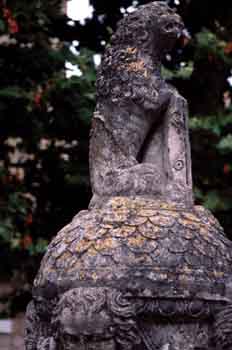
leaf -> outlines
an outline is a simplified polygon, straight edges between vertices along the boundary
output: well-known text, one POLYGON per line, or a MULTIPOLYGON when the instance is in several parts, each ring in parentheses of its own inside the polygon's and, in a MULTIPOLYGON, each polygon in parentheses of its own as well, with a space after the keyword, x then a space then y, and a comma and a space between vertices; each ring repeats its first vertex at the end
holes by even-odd
POLYGON ((5 30, 5 22, 2 20, 0 20, 0 31, 4 32, 5 30))
POLYGON ((227 198, 219 193, 218 191, 214 190, 210 191, 205 195, 205 198, 202 205, 213 211, 222 210, 228 210, 232 208, 232 201, 227 198))
POLYGON ((165 79, 170 80, 174 78, 187 79, 189 79, 190 78, 192 74, 194 69, 194 65, 192 61, 189 61, 185 66, 181 67, 177 70, 170 70, 167 68, 163 66, 162 67, 162 72, 161 70, 162 75, 165 79))
POLYGON ((5 241, 9 241, 9 228, 4 225, 0 225, 0 238, 1 238, 5 241))
POLYGON ((191 118, 190 117, 189 125, 192 130, 206 130, 211 132, 218 136, 220 136, 222 133, 225 127, 231 124, 232 124, 232 114, 227 115, 219 114, 215 116, 195 116, 191 118))
POLYGON ((0 97, 8 97, 19 98, 23 98, 27 97, 27 93, 22 89, 16 86, 10 86, 12 87, 8 87, 1 89, 0 90, 0 97))
POLYGON ((40 254, 41 253, 45 253, 47 249, 48 244, 48 240, 40 238, 39 238, 35 246, 35 252, 40 254))
POLYGON ((225 63, 230 64, 232 63, 232 59, 227 55, 226 48, 228 44, 223 40, 222 40, 215 34, 207 29, 204 28, 203 30, 196 35, 196 49, 195 53, 196 57, 200 58, 202 57, 206 57, 212 61, 215 59, 213 58, 218 58, 225 62, 225 63))
POLYGON ((227 135, 221 139, 217 146, 217 148, 224 152, 225 153, 232 152, 232 134, 229 134, 227 135))
POLYGON ((0 228, 0 238, 4 239, 3 240, 3 241, 8 242, 11 240, 12 235, 14 231, 14 228, 12 224, 9 220, 4 221, 6 222, 1 223, 0 228))

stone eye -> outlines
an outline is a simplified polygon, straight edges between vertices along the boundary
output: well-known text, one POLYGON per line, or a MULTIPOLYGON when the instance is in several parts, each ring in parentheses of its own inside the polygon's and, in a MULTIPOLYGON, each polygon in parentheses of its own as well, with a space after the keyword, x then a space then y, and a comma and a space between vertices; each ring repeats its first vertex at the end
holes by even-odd
POLYGON ((168 31, 169 31, 173 29, 173 24, 171 23, 169 23, 165 25, 165 30, 168 31))
POLYGON ((175 170, 179 171, 183 169, 184 165, 184 162, 181 160, 177 160, 174 166, 175 170))

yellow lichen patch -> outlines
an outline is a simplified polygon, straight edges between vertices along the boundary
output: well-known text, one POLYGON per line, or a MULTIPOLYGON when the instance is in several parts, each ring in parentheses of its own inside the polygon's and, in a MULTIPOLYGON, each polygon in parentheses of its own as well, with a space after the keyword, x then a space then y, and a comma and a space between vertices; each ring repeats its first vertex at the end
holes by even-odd
POLYGON ((156 239, 157 237, 157 233, 161 231, 160 227, 156 226, 150 222, 149 221, 143 224, 138 227, 139 232, 147 238, 151 238, 156 239))
POLYGON ((143 224, 148 221, 148 218, 146 217, 142 217, 138 215, 134 214, 133 216, 129 216, 129 217, 125 222, 126 225, 129 226, 136 227, 134 226, 139 226, 143 224))
POLYGON ((96 282, 98 278, 97 273, 95 272, 93 272, 91 276, 94 282, 95 281, 96 282))
POLYGON ((84 237, 89 240, 93 240, 99 238, 100 238, 105 235, 108 231, 108 229, 106 228, 94 227, 90 225, 88 226, 90 227, 85 228, 85 233, 84 237))
POLYGON ((165 202, 161 203, 160 204, 160 208, 162 209, 171 210, 175 210, 176 209, 175 205, 165 202))
POLYGON ((115 228, 110 231, 110 235, 113 237, 120 238, 126 238, 134 233, 136 229, 136 227, 132 226, 123 225, 122 227, 115 228))
POLYGON ((113 227, 114 227, 112 222, 108 222, 105 220, 98 226, 102 228, 102 229, 106 229, 109 230, 109 231, 113 229, 113 227))
POLYGON ((104 213, 104 217, 103 222, 104 228, 105 226, 105 224, 118 223, 124 223, 126 220, 128 215, 128 211, 124 210, 115 210, 113 211, 104 213))
POLYGON ((124 65, 125 69, 131 72, 140 72, 145 73, 146 70, 144 61, 143 60, 139 60, 139 61, 132 62, 124 65))
POLYGON ((154 216, 158 215, 158 211, 151 208, 149 209, 143 208, 139 211, 139 215, 143 217, 147 217, 154 216))
POLYGON ((96 256, 98 253, 94 247, 95 246, 91 246, 88 250, 88 255, 91 256, 96 256))
POLYGON ((173 217, 169 216, 156 215, 156 216, 149 217, 149 219, 154 225, 161 226, 169 227, 173 225, 175 223, 175 219, 173 217))
POLYGON ((79 280, 85 280, 85 272, 83 271, 79 271, 79 280))
POLYGON ((60 256, 59 257, 59 261, 69 261, 67 260, 71 259, 72 255, 70 252, 66 251, 60 256))
POLYGON ((140 235, 136 235, 138 236, 130 237, 129 237, 127 241, 129 246, 134 247, 142 247, 142 245, 146 242, 146 238, 140 235))
POLYGON ((181 215, 182 215, 184 219, 186 219, 190 221, 201 222, 201 220, 195 215, 189 212, 182 212, 181 215))
POLYGON ((95 242, 94 248, 98 251, 102 251, 115 249, 119 245, 119 241, 118 240, 111 237, 108 237, 104 239, 100 239, 95 242))
POLYGON ((92 241, 84 240, 81 241, 77 243, 79 244, 76 245, 75 252, 80 253, 81 253, 87 250, 93 243, 92 241))
POLYGON ((162 214, 164 216, 168 216, 173 218, 176 219, 180 217, 180 213, 177 211, 172 210, 168 211, 169 210, 165 211, 167 210, 164 211, 163 209, 162 214))
POLYGON ((80 271, 83 266, 82 262, 80 261, 82 260, 75 260, 77 261, 73 261, 71 265, 69 266, 68 271, 70 274, 80 271))
POLYGON ((130 198, 124 197, 114 197, 109 200, 109 205, 113 210, 123 208, 123 207, 125 208, 129 207, 129 204, 134 202, 129 199, 130 198))
POLYGON ((222 278, 224 276, 224 272, 222 271, 218 271, 214 270, 213 273, 213 275, 217 278, 222 278))
POLYGON ((200 228, 200 224, 192 221, 192 220, 181 218, 179 218, 178 221, 179 223, 187 228, 189 227, 190 228, 195 230, 199 230, 200 228))
POLYGON ((182 272, 184 272, 182 273, 189 275, 187 274, 192 274, 193 271, 191 271, 193 270, 188 267, 190 266, 185 265, 181 271, 182 272))
POLYGON ((128 47, 126 50, 127 53, 130 54, 136 54, 138 50, 137 48, 133 47, 128 47))

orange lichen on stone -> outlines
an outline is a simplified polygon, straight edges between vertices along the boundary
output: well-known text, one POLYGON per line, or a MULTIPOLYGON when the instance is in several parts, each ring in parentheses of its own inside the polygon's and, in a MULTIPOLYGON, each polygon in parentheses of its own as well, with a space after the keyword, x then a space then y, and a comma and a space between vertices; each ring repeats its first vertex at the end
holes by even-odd
POLYGON ((115 211, 106 212, 104 216, 103 223, 105 228, 105 224, 110 224, 119 222, 120 223, 124 223, 126 220, 128 215, 128 211, 124 210, 113 210, 115 211))
POLYGON ((136 54, 138 50, 137 48, 133 47, 128 47, 126 50, 127 53, 130 54, 136 54))
POLYGON ((192 269, 189 268, 189 266, 184 266, 182 270, 183 273, 186 274, 191 274, 192 273, 192 269))
POLYGON ((138 227, 138 231, 147 238, 156 239, 158 235, 156 234, 159 233, 160 233, 160 228, 157 226, 148 221, 149 222, 147 222, 143 224, 138 227))
POLYGON ((180 224, 182 224, 184 226, 188 227, 192 229, 197 230, 200 228, 200 222, 199 224, 189 219, 179 218, 178 220, 180 224))
POLYGON ((131 62, 124 65, 123 66, 125 69, 131 72, 140 72, 145 73, 146 71, 145 64, 143 60, 138 60, 140 61, 131 62))
POLYGON ((189 212, 182 212, 181 215, 186 219, 190 221, 194 221, 198 223, 202 222, 201 221, 197 216, 189 212))
POLYGON ((120 243, 119 241, 111 237, 107 237, 107 238, 99 240, 97 240, 94 246, 94 248, 98 251, 111 250, 117 247, 120 243))
POLYGON ((140 247, 146 242, 146 238, 140 235, 138 235, 134 237, 129 237, 127 241, 129 245, 129 246, 136 247, 140 247))
POLYGON ((98 278, 109 280, 119 274, 119 265, 121 269, 121 278, 127 277, 127 271, 138 274, 143 273, 140 268, 146 266, 148 278, 155 281, 160 280, 177 280, 184 289, 191 281, 209 278, 213 280, 223 278, 222 270, 227 271, 232 262, 229 243, 226 238, 219 235, 217 227, 209 222, 210 214, 200 208, 192 210, 185 209, 181 210, 174 205, 157 200, 149 200, 145 198, 115 197, 108 200, 101 209, 91 209, 91 215, 86 214, 76 218, 70 226, 70 233, 64 234, 53 240, 43 261, 43 269, 35 284, 40 285, 50 279, 64 278, 69 275, 73 278, 90 279, 94 281, 98 278), (47 270, 46 265, 54 268, 47 270), (200 266, 205 267, 199 272, 200 266), (92 275, 94 270, 97 275, 92 275), (229 248, 225 250, 226 244, 229 248))
POLYGON ((158 214, 158 211, 151 208, 147 209, 142 208, 139 212, 139 215, 143 217, 147 217, 154 216, 158 214))
POLYGON ((99 228, 99 229, 96 227, 90 226, 85 232, 85 238, 89 240, 92 240, 105 236, 109 230, 108 228, 99 228))
POLYGON ((83 240, 77 243, 75 251, 78 253, 81 253, 87 250, 93 243, 92 241, 83 240))
POLYGON ((88 255, 91 256, 96 256, 98 253, 95 248, 96 247, 92 246, 88 249, 88 255))
POLYGON ((95 281, 96 282, 98 278, 97 274, 95 273, 97 272, 93 272, 91 278, 92 276, 93 281, 95 281))
POLYGON ((224 272, 222 271, 214 271, 213 273, 215 277, 220 278, 224 276, 224 272))
POLYGON ((80 271, 79 274, 79 280, 84 280, 85 279, 85 275, 84 271, 80 271))
POLYGON ((72 255, 69 251, 65 251, 62 255, 59 256, 59 260, 64 261, 69 259, 73 256, 72 255))
POLYGON ((175 221, 174 218, 167 216, 155 215, 157 216, 153 216, 149 217, 149 220, 155 225, 169 227, 173 225, 175 221))
POLYGON ((137 228, 133 226, 129 226, 125 225, 124 226, 112 229, 110 232, 110 235, 116 238, 126 238, 134 233, 136 229, 137 228))

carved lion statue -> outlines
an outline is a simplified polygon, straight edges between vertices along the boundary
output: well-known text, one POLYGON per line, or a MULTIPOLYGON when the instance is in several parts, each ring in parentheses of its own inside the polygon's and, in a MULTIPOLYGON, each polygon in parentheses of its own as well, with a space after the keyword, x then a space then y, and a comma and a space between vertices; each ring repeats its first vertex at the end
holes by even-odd
POLYGON ((183 24, 179 16, 163 2, 153 2, 138 8, 135 12, 131 13, 120 21, 116 31, 112 38, 111 44, 106 50, 97 77, 97 105, 93 119, 90 146, 90 170, 93 193, 92 206, 104 201, 108 197, 115 195, 132 195, 155 196, 166 200, 181 201, 192 204, 191 189, 190 155, 187 126, 187 104, 184 98, 172 87, 167 84, 161 77, 161 59, 173 47, 184 28, 183 24))

